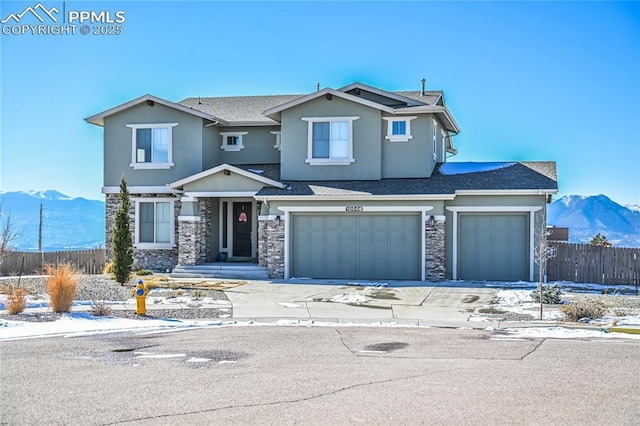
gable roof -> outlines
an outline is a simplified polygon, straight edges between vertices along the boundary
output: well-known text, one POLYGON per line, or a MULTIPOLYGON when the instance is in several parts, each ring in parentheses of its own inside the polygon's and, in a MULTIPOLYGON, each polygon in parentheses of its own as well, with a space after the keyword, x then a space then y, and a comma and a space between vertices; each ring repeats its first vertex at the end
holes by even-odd
POLYGON ((430 178, 398 178, 373 181, 301 181, 289 182, 284 188, 262 188, 255 196, 269 196, 274 198, 296 196, 357 197, 388 196, 417 197, 437 197, 452 198, 457 194, 482 192, 501 194, 521 194, 556 193, 558 189, 555 162, 475 163, 442 163, 444 164, 473 165, 472 170, 481 170, 480 164, 490 164, 486 171, 472 171, 467 173, 445 174, 440 172, 441 163, 430 178))
POLYGON ((401 92, 407 94, 412 94, 412 98, 392 92, 388 92, 365 85, 361 83, 354 83, 338 90, 326 88, 308 95, 299 97, 264 111, 263 114, 275 121, 280 120, 280 113, 285 110, 320 97, 329 95, 338 97, 392 114, 431 113, 435 114, 443 125, 445 129, 456 134, 460 133, 460 129, 449 110, 444 105, 426 104, 427 100, 435 103, 441 100, 442 96, 442 92, 433 92, 427 97, 425 91, 425 98, 420 102, 415 101, 420 98, 420 92, 416 95, 412 92, 401 92), (346 90, 352 90, 358 88, 364 90, 404 103, 406 102, 408 106, 400 107, 394 107, 386 105, 344 92, 346 90))
POLYGON ((442 91, 426 91, 423 97, 419 91, 390 92, 358 82, 337 89, 328 88, 308 94, 269 95, 222 97, 195 97, 187 98, 177 103, 149 94, 144 95, 89 117, 85 121, 100 126, 104 126, 104 118, 122 111, 144 102, 153 102, 191 114, 221 125, 279 125, 279 113, 284 110, 325 95, 335 96, 393 114, 428 113, 435 113, 445 128, 450 131, 456 133, 461 132, 453 117, 444 104, 442 91), (364 90, 389 99, 398 101, 399 105, 392 106, 369 100, 347 92, 355 89, 364 90), (429 108, 441 108, 433 110, 429 108))
POLYGON ((85 118, 85 121, 92 124, 100 126, 104 126, 104 118, 120 112, 144 102, 152 103, 156 103, 193 115, 212 121, 218 121, 226 125, 226 121, 207 113, 189 108, 186 106, 169 101, 150 94, 147 94, 111 108, 89 117, 85 118))
POLYGON ((185 185, 210 176, 225 170, 227 170, 264 184, 273 186, 279 188, 285 188, 284 184, 261 174, 256 172, 258 170, 250 171, 228 164, 222 164, 215 167, 193 175, 167 185, 172 189, 181 189, 185 185))
POLYGON ((264 115, 274 119, 279 119, 279 113, 282 111, 323 96, 329 95, 334 96, 373 108, 385 111, 389 113, 393 113, 393 108, 365 99, 337 90, 329 88, 326 88, 319 91, 298 98, 290 101, 284 104, 279 105, 264 111, 264 115))

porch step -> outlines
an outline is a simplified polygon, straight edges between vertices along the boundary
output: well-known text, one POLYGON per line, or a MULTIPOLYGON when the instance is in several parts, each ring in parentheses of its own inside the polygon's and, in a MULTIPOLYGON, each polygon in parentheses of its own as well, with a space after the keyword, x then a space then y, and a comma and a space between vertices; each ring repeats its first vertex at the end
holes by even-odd
POLYGON ((205 264, 190 266, 177 265, 173 270, 169 277, 176 278, 218 278, 237 279, 260 280, 269 280, 267 269, 254 263, 234 262, 217 262, 205 264))

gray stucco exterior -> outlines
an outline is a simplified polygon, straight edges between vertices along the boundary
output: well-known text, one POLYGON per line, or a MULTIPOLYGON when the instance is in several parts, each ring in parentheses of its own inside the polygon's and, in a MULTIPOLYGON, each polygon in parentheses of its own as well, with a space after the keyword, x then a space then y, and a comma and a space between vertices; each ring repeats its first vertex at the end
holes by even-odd
POLYGON ((202 151, 203 147, 203 119, 194 116, 157 103, 153 106, 142 103, 110 116, 104 118, 104 187, 117 186, 123 174, 129 186, 161 186, 201 171, 203 167, 202 151), (136 170, 131 167, 132 159, 132 140, 133 130, 126 125, 139 124, 158 124, 161 123, 179 123, 172 128, 172 154, 174 166, 168 169, 142 169, 136 170))
POLYGON ((204 170, 212 168, 220 164, 263 164, 280 163, 280 150, 274 147, 276 143, 276 136, 270 132, 280 131, 280 126, 223 126, 217 125, 204 128, 205 140, 204 144, 205 160, 204 170), (222 135, 219 133, 234 133, 232 132, 245 133, 242 137, 242 141, 244 148, 238 151, 226 151, 221 148, 222 144, 222 135))
POLYGON ((320 97, 282 112, 282 145, 281 180, 324 180, 328 178, 338 180, 377 180, 381 178, 381 163, 382 159, 381 146, 382 135, 381 126, 381 114, 379 110, 336 97, 329 100, 325 97, 320 97), (308 143, 309 123, 302 119, 309 117, 359 117, 353 121, 353 157, 355 161, 348 165, 331 166, 317 165, 311 165, 305 162, 308 157, 308 143))

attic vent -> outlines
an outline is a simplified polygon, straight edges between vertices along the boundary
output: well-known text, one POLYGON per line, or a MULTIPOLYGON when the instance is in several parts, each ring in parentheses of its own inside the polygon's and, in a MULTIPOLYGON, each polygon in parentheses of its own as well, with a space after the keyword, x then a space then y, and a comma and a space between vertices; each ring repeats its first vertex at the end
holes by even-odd
POLYGON ((425 78, 422 78, 421 81, 421 87, 420 96, 425 96, 425 85, 426 81, 425 78))
POLYGON ((316 84, 316 91, 319 92, 320 90, 320 84, 318 81, 316 84))
POLYGON ((154 106, 155 104, 153 100, 149 99, 147 99, 146 102, 147 105, 150 106, 154 106))
POLYGON ((332 94, 330 93, 328 93, 325 95, 327 100, 332 100, 332 94))

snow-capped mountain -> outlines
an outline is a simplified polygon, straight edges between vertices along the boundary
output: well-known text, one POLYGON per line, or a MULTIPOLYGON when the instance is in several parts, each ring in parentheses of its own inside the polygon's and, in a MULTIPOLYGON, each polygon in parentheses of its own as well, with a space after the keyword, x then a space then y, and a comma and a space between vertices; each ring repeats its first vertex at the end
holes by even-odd
POLYGON ((587 243, 598 233, 603 234, 615 247, 640 247, 640 211, 629 208, 616 203, 604 195, 590 196, 569 195, 561 198, 553 202, 548 208, 548 224, 563 227, 569 227, 569 237, 571 242, 587 243))
POLYGON ((17 249, 26 251, 37 250, 39 229, 40 206, 42 203, 43 215, 42 242, 44 251, 97 248, 104 246, 105 206, 104 201, 90 200, 83 198, 72 198, 54 190, 38 191, 0 192, 0 199, 3 214, 11 214, 11 222, 22 234, 16 243, 17 249))

